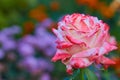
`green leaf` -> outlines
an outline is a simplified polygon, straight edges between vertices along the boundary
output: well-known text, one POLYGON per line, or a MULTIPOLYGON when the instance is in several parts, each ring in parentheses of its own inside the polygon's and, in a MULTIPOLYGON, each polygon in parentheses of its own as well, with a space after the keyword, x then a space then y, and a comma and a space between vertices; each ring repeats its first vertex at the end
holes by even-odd
POLYGON ((77 75, 81 72, 80 71, 78 68, 76 71, 75 70, 72 76, 72 80, 73 79, 77 76, 79 76, 77 75))
POLYGON ((81 69, 80 74, 80 80, 85 80, 84 77, 84 69, 81 69))
POLYGON ((98 80, 97 76, 94 74, 96 73, 94 73, 90 70, 87 68, 85 68, 84 71, 86 75, 88 80, 98 80))

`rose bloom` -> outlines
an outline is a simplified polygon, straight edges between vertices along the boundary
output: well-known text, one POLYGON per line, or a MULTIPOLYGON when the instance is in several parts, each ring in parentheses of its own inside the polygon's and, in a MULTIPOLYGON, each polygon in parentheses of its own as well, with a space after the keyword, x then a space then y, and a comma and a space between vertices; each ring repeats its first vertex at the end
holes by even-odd
POLYGON ((58 29, 53 29, 53 31, 57 37, 56 43, 57 45, 57 51, 55 55, 52 59, 53 62, 60 60, 66 65, 67 71, 70 74, 72 74, 72 70, 74 69, 83 68, 90 66, 92 63, 101 64, 106 68, 110 65, 116 63, 103 55, 105 55, 109 52, 118 48, 116 46, 116 42, 113 36, 112 38, 108 32, 109 30, 109 26, 101 20, 97 20, 99 19, 96 17, 91 16, 77 13, 75 13, 71 15, 66 15, 58 24, 58 29))

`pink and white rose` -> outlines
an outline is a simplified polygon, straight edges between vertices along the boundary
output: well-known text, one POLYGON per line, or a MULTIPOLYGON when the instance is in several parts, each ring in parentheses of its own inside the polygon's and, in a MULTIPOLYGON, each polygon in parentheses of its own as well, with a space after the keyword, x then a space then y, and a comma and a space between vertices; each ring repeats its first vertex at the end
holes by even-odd
POLYGON ((77 13, 75 13, 71 15, 66 15, 58 24, 58 29, 53 29, 54 34, 57 36, 57 40, 56 42, 57 46, 57 51, 55 55, 52 59, 54 62, 58 60, 60 60, 66 65, 67 71, 70 74, 72 74, 72 70, 74 69, 83 68, 90 66, 92 63, 101 64, 107 67, 112 64, 114 64, 116 63, 112 60, 104 56, 105 55, 109 53, 111 51, 117 49, 116 44, 115 38, 110 36, 109 32, 109 26, 101 20, 97 20, 99 19, 96 17, 91 16, 77 13))

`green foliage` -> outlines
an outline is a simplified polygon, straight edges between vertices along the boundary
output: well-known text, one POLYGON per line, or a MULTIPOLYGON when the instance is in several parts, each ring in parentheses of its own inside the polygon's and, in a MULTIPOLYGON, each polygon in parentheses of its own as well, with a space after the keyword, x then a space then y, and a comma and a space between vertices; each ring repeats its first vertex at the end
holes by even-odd
POLYGON ((90 69, 86 68, 85 67, 84 71, 86 75, 88 80, 98 80, 97 75, 96 77, 95 73, 93 73, 90 69))
POLYGON ((95 73, 93 72, 88 68, 83 68, 81 69, 75 70, 72 76, 68 77, 67 77, 63 80, 98 80, 98 79, 95 73))

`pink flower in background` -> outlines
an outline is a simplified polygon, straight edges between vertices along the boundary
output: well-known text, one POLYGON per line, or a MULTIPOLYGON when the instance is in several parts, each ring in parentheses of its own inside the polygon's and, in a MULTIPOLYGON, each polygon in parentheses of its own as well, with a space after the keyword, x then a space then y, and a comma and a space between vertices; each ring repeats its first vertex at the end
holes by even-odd
POLYGON ((114 37, 111 37, 108 31, 109 31, 109 26, 105 23, 100 20, 99 21, 97 17, 81 14, 76 13, 71 15, 66 15, 58 24, 58 29, 53 29, 53 32, 56 34, 57 38, 57 42, 56 40, 57 46, 57 51, 55 55, 52 59, 54 62, 58 60, 60 60, 65 64, 67 68, 67 72, 70 74, 72 74, 72 70, 74 69, 83 68, 90 66, 92 63, 101 64, 105 67, 107 67, 112 64, 115 64, 115 62, 104 56, 104 55, 113 50, 117 49, 116 45, 116 41, 115 41, 114 37))

